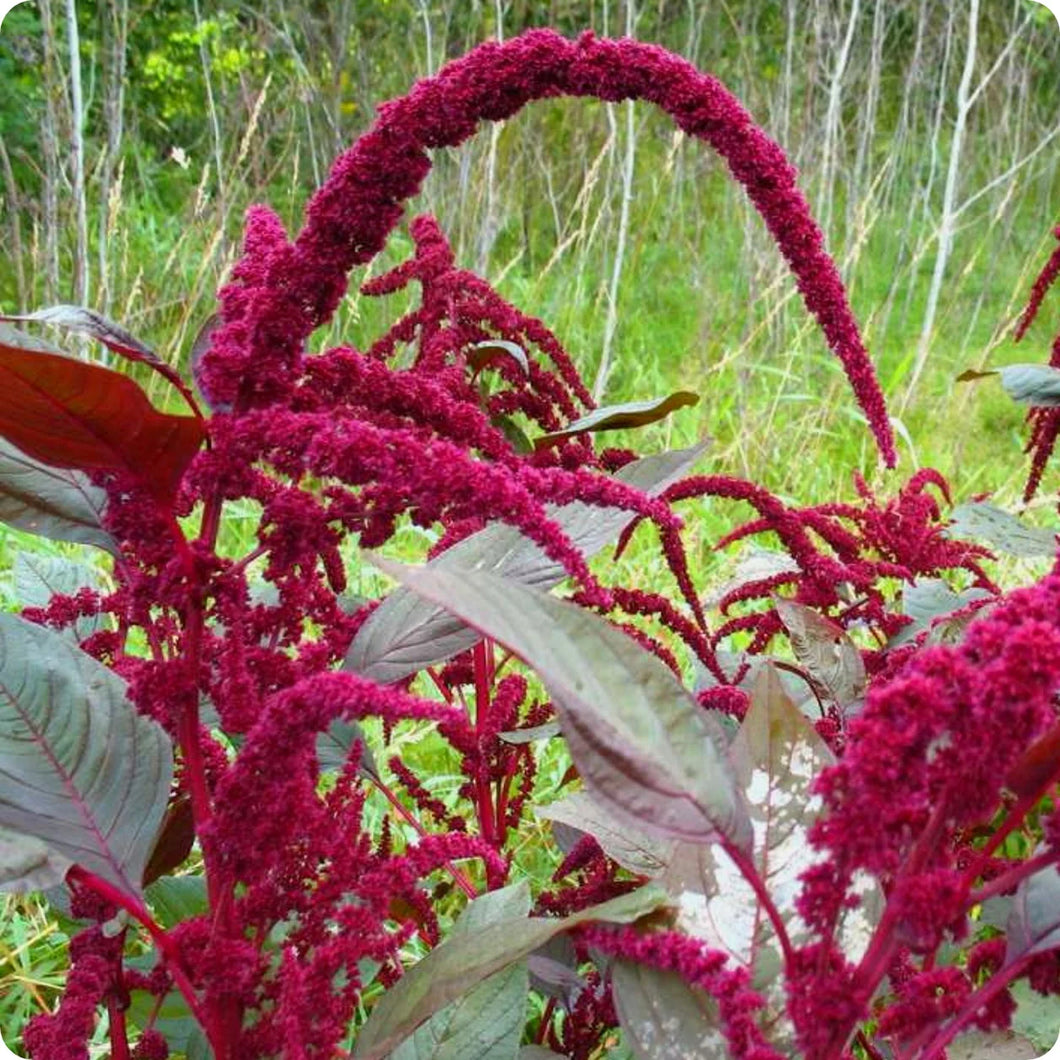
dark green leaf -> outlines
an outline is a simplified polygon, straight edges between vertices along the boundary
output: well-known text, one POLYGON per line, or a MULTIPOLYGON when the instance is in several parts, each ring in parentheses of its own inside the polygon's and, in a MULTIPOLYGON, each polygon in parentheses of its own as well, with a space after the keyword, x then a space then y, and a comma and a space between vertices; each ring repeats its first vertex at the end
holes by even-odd
POLYGON ((40 839, 56 853, 98 875, 128 893, 138 895, 145 866, 168 800, 173 765, 169 739, 159 725, 139 715, 125 697, 125 686, 119 677, 56 633, 8 614, 0 615, 0 772, 5 780, 0 792, 0 825, 40 839))
POLYGON ((378 567, 512 651, 536 670, 550 693, 573 760, 586 787, 607 812, 624 822, 659 836, 706 843, 724 834, 739 846, 750 843, 750 823, 723 754, 724 737, 664 664, 604 619, 581 608, 513 582, 477 571, 414 570, 375 558, 378 567))
MULTIPOLYGON (((142 1029, 152 1026, 164 1037, 172 1052, 182 1054, 189 1060, 212 1060, 213 1054, 197 1021, 188 1008, 184 997, 176 990, 170 992, 162 999, 161 1006, 154 995, 142 990, 132 990, 130 994, 130 1004, 126 1016, 134 1026, 142 1029)), ((135 958, 127 962, 134 966, 138 963, 135 958)), ((148 966, 139 970, 147 971, 148 966)))
POLYGON ((107 501, 105 491, 91 484, 87 476, 76 470, 55 468, 25 454, 4 439, 0 438, 0 520, 19 529, 51 539, 93 545, 117 555, 118 547, 114 539, 102 526, 102 517, 107 501))
POLYGON ((631 923, 656 910, 665 900, 664 892, 649 886, 563 918, 506 918, 446 940, 412 968, 380 998, 357 1038, 353 1056, 359 1060, 380 1060, 426 1020, 493 974, 524 958, 555 935, 583 923, 597 920, 619 924, 631 923))
MULTIPOLYGON (((478 634, 443 608, 434 605, 402 587, 386 597, 354 637, 343 666, 382 684, 390 684, 469 649, 479 640, 478 634)), ((564 569, 515 528, 496 522, 456 544, 428 564, 429 569, 473 569, 489 571, 546 590, 566 578, 564 569)), ((548 513, 587 560, 615 539, 635 517, 626 509, 593 506, 580 501, 549 509, 548 513)), ((651 456, 628 464, 614 478, 653 497, 684 476, 708 447, 706 442, 688 449, 651 456)))
MULTIPOLYGON (((510 1060, 516 1053, 525 1024, 527 998, 529 985, 526 959, 514 962, 483 981, 429 1019, 390 1054, 389 1060, 510 1060)), ((525 918, 530 911, 530 894, 525 882, 479 896, 466 908, 453 927, 450 938, 470 936, 499 921, 525 918)))
POLYGON ((145 888, 145 896, 157 921, 162 927, 169 929, 186 920, 207 913, 209 909, 204 877, 195 875, 180 876, 163 876, 145 888))
POLYGON ((661 420, 678 408, 697 404, 700 396, 694 392, 678 391, 664 398, 633 402, 599 408, 573 422, 560 430, 551 432, 534 439, 534 449, 544 449, 581 434, 639 427, 661 420))
POLYGON ((1012 1030, 1025 1037, 1035 1045, 1039 1055, 1047 1052, 1060 1042, 1060 1008, 1057 1004, 1055 996, 1043 996, 1032 989, 1025 979, 1020 979, 1011 988, 1011 993, 1017 1005, 1012 1021, 1012 1030))
POLYGON ((467 355, 467 363, 476 374, 488 365, 504 358, 509 358, 515 361, 525 375, 529 375, 529 364, 525 351, 515 343, 495 338, 474 344, 467 355))
POLYGON ((673 843, 647 835, 612 817, 593 799, 585 792, 577 792, 547 805, 533 808, 537 817, 568 825, 594 837, 607 855, 623 867, 639 875, 656 878, 664 871, 672 853, 673 843))
POLYGON ((503 433, 515 452, 525 455, 533 452, 533 443, 515 420, 508 416, 499 415, 491 418, 491 424, 503 433))
POLYGON ((866 672, 860 651, 843 629, 837 624, 808 607, 774 595, 773 602, 779 616, 787 630, 792 649, 798 661, 827 697, 833 700, 845 714, 863 701, 867 683, 866 672))
POLYGON ((689 986, 679 974, 619 960, 613 965, 611 972, 616 1010, 623 1030, 635 1056, 641 1060, 726 1060, 730 1055, 729 1044, 722 1033, 716 1003, 706 994, 689 986))
POLYGON ((9 891, 20 893, 45 890, 61 885, 70 866, 70 861, 53 852, 39 839, 0 827, 0 892, 9 891))
POLYGON ((379 781, 378 769, 373 756, 368 747, 364 732, 359 724, 338 719, 331 723, 328 729, 318 735, 316 743, 316 750, 319 767, 322 771, 339 770, 344 769, 354 742, 361 741, 361 754, 358 774, 368 780, 379 781))
POLYGON ((1057 551, 1056 530, 1028 527, 1015 516, 983 500, 961 504, 953 510, 946 532, 947 537, 971 539, 1018 557, 1053 557, 1057 551))
POLYGON ((1049 865, 1021 881, 1016 892, 1006 931, 1007 940, 1006 965, 1029 956, 1060 947, 1060 873, 1055 865, 1049 865))

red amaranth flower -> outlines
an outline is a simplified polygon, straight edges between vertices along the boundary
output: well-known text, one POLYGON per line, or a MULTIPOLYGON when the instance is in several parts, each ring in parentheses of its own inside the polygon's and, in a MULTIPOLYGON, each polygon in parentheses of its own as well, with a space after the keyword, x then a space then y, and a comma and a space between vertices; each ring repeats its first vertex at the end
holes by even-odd
POLYGON ((244 256, 223 294, 224 321, 202 366, 204 385, 218 403, 262 404, 283 393, 296 373, 308 335, 331 317, 346 289, 348 271, 376 255, 402 214, 402 203, 417 192, 431 165, 425 150, 458 144, 472 136, 481 120, 502 121, 533 100, 556 95, 593 96, 610 102, 639 98, 661 107, 685 133, 708 142, 724 159, 763 218, 796 277, 801 294, 845 369, 887 464, 897 459, 884 400, 846 299, 844 288, 783 151, 754 124, 748 114, 718 81, 666 50, 630 39, 602 40, 588 33, 571 42, 548 30, 535 30, 503 43, 487 42, 414 87, 410 93, 381 107, 374 127, 335 163, 329 178, 308 207, 305 227, 292 246, 274 216, 262 210, 250 216, 244 256))

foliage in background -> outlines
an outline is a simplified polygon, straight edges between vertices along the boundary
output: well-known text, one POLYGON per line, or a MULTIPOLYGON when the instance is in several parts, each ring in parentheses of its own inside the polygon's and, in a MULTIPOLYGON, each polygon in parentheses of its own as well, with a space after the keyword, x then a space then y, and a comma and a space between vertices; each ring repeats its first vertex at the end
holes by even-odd
MULTIPOLYGON (((22 572, 23 615, 0 615, 0 853, 6 886, 45 889, 71 927, 70 968, 58 1011, 32 1020, 23 1039, 36 1060, 83 1056, 102 1025, 114 1057, 421 1057, 663 1056, 932 1058, 1028 1044, 1007 1033, 1029 994, 1060 994, 1057 786, 1060 573, 1003 595, 974 536, 1025 555, 1054 556, 1056 539, 979 500, 942 517, 950 486, 937 470, 916 470, 889 500, 858 478, 856 501, 790 505, 755 481, 700 471, 707 445, 644 456, 594 446, 595 432, 651 424, 697 397, 684 391, 599 410, 556 335, 461 266, 435 218, 413 221, 411 256, 361 287, 372 298, 420 290, 367 347, 309 348, 343 300, 350 269, 374 259, 431 167, 425 149, 455 144, 543 95, 649 99, 719 153, 762 217, 851 384, 885 462, 896 461, 891 423, 836 272, 783 154, 718 82, 662 49, 633 42, 537 33, 481 47, 382 109, 374 127, 337 161, 293 241, 274 211, 254 207, 220 311, 191 346, 191 368, 203 405, 153 349, 97 313, 66 305, 31 316, 89 337, 171 385, 188 409, 161 413, 130 378, 10 329, 0 334, 0 518, 50 539, 91 544, 114 557, 105 581, 58 561, 22 572), (686 530, 702 502, 745 502, 754 514, 713 545, 763 540, 709 602, 686 530), (348 593, 370 549, 394 546, 414 527, 431 541, 421 570, 370 560, 403 584, 379 602, 348 593), (652 534, 670 588, 651 592, 617 562, 593 572, 587 560, 614 542, 616 556, 652 534), (536 816, 552 879, 520 870, 524 833, 536 816), (560 735, 570 764, 542 791, 543 743, 560 735), (227 508, 257 521, 251 536, 222 533, 227 508), (456 792, 440 798, 444 760, 458 777, 456 792)), ((1032 410, 1041 447, 1057 401, 1055 372, 1023 369, 1001 379, 1032 410)), ((1057 273, 1053 256, 1035 288, 1028 323, 1057 273)))

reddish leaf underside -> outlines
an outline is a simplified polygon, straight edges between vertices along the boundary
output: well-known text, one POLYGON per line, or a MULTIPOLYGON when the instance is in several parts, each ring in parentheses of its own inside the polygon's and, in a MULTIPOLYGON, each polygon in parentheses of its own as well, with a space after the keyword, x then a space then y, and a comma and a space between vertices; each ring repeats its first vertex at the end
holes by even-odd
POLYGON ((143 390, 131 379, 112 370, 59 355, 30 351, 0 342, 0 433, 25 453, 52 466, 84 470, 121 471, 131 474, 165 504, 171 500, 185 469, 206 438, 203 423, 194 417, 164 414, 153 407, 143 390))

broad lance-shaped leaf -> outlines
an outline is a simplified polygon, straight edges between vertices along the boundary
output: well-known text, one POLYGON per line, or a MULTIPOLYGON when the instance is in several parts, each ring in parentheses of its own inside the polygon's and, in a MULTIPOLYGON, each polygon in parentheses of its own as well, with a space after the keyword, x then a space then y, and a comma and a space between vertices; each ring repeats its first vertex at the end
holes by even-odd
POLYGON ((1057 534, 1060 530, 1029 527, 1014 515, 985 501, 975 501, 959 505, 951 512, 949 524, 944 533, 950 538, 969 538, 1012 555, 1026 558, 1055 556, 1057 549, 1057 534))
POLYGON ((611 975, 615 1006, 627 1042, 639 1060, 729 1060, 731 1054, 728 1042, 721 1030, 716 1002, 704 992, 693 988, 678 974, 620 960, 612 966, 611 975))
MULTIPOLYGON (((343 667, 383 684, 390 684, 471 648, 480 636, 450 613, 401 587, 387 596, 359 630, 348 651, 343 667)), ((453 546, 428 564, 431 569, 474 569, 492 572, 537 588, 549 589, 567 577, 563 568, 515 528, 496 522, 453 546)), ((636 516, 625 509, 574 502, 561 506, 548 506, 548 514, 561 528, 578 551, 588 560, 617 537, 636 516)), ((650 456, 627 465, 613 477, 653 497, 686 474, 707 448, 706 442, 687 449, 650 456)))
POLYGON ((1035 363, 1019 363, 996 368, 989 368, 982 370, 968 369, 955 378, 959 381, 973 381, 995 375, 999 376, 1004 389, 1013 400, 1034 407, 1060 407, 1060 369, 1047 364, 1035 363))
POLYGON ((20 316, 2 316, 0 320, 14 322, 39 322, 96 339, 109 349, 127 359, 146 364, 176 386, 183 393, 186 389, 178 373, 157 355, 153 350, 122 327, 96 311, 76 305, 60 304, 20 316))
POLYGON ((535 449, 544 449, 581 434, 639 427, 652 423, 664 418, 678 408, 697 404, 700 399, 697 393, 686 391, 678 391, 664 398, 632 402, 596 409, 559 430, 542 435, 533 440, 535 449))
POLYGON ((474 344, 467 355, 467 363, 476 374, 488 365, 503 359, 511 359, 519 366, 524 375, 529 375, 529 364, 525 351, 517 344, 506 340, 496 339, 491 339, 474 344))
POLYGON ((651 878, 659 876, 665 869, 672 854, 673 842, 650 836, 610 817, 600 805, 584 792, 576 792, 553 803, 533 808, 537 817, 564 824, 596 839, 607 856, 634 873, 651 878))
MULTIPOLYGON (((82 589, 100 590, 103 586, 103 579, 99 570, 87 564, 59 555, 49 555, 24 551, 16 555, 12 570, 16 600, 23 607, 47 607, 55 594, 74 595, 82 589)), ((102 614, 80 617, 66 634, 80 641, 104 628, 107 620, 102 614)))
POLYGON ((981 588, 973 587, 955 593, 942 579, 922 578, 902 586, 902 611, 913 620, 888 641, 888 649, 911 641, 925 629, 932 628, 927 643, 955 643, 971 620, 976 617, 976 613, 948 621, 936 621, 977 601, 991 599, 993 595, 981 588))
POLYGON ((4 439, 0 437, 0 521, 22 530, 51 539, 97 546, 115 554, 119 553, 117 543, 103 527, 102 518, 107 500, 106 491, 92 484, 86 475, 76 470, 56 468, 32 458, 4 439))
POLYGON ((51 850, 39 839, 0 827, 0 892, 22 893, 32 891, 42 891, 62 884, 71 863, 51 850))
POLYGON ((374 561, 381 569, 515 653, 537 672, 551 696, 573 760, 589 792, 613 817, 653 835, 710 844, 721 836, 746 849, 751 843, 751 828, 746 809, 723 752, 725 740, 716 722, 706 716, 664 663, 599 615, 508 580, 478 571, 413 570, 375 557, 374 561))
MULTIPOLYGON (((525 1026, 529 976, 526 959, 513 962, 484 980, 454 1002, 435 1014, 390 1054, 389 1060, 511 1060, 517 1050, 525 1026)), ((450 938, 469 936, 493 923, 526 917, 531 909, 529 887, 523 882, 479 896, 467 906, 454 925, 450 938)))
POLYGON ((170 502, 186 467, 201 446, 206 434, 203 424, 198 418, 165 414, 154 408, 143 391, 132 379, 107 368, 0 341, 0 435, 31 457, 56 467, 84 470, 123 471, 134 477, 164 503, 170 502))
POLYGON ((779 617, 787 629, 792 648, 798 661, 818 687, 846 713, 862 701, 866 692, 867 677, 860 651, 843 629, 839 625, 808 607, 774 595, 773 602, 779 617))
MULTIPOLYGON (((822 807, 820 797, 810 792, 815 778, 835 760, 826 745, 791 701, 772 667, 763 669, 755 684, 749 710, 729 752, 736 778, 745 793, 754 831, 753 865, 773 901, 794 947, 809 942, 808 932, 795 908, 803 874, 818 857, 807 836, 822 807)), ((764 1024, 779 1049, 792 1032, 783 1022, 785 1007, 780 948, 765 909, 738 866, 719 845, 709 847, 678 843, 668 868, 659 881, 676 897, 678 928, 727 953, 750 972, 769 1005, 764 1024)), ((868 944, 877 913, 874 890, 866 883, 861 906, 847 913, 840 934, 844 952, 855 962, 868 944)))
MULTIPOLYGON (((1060 947, 1060 872, 1054 863, 1023 879, 1018 886, 1006 930, 1007 946, 1005 961, 1006 966, 1022 959, 1060 947)), ((1035 852, 1040 854, 1046 850, 1043 845, 1035 852)))
POLYGON ((145 866, 166 807, 172 775, 172 756, 169 738, 156 723, 138 714, 125 696, 125 686, 119 677, 56 633, 9 614, 0 614, 0 825, 40 840, 57 854, 107 880, 127 893, 138 894, 145 866))
POLYGON ((356 1060, 381 1060, 422 1023, 489 977, 526 957, 556 935, 586 922, 599 921, 622 924, 631 923, 655 911, 667 901, 664 892, 652 885, 563 918, 505 917, 447 939, 413 967, 379 999, 357 1037, 353 1054, 356 1060))

